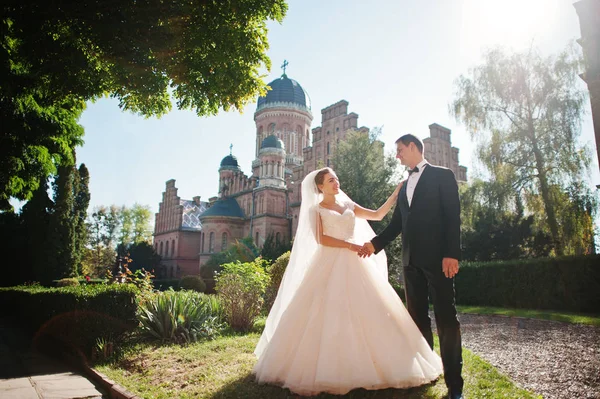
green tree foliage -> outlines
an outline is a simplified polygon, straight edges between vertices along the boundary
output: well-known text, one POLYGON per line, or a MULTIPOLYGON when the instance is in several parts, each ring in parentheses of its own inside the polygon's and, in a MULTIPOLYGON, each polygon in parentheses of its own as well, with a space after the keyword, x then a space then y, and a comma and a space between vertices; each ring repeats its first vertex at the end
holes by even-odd
POLYGON ((173 97, 179 109, 194 109, 198 115, 216 114, 219 109, 243 109, 244 105, 267 90, 260 70, 271 65, 266 53, 268 48, 266 20, 282 21, 288 6, 283 0, 220 2, 175 2, 122 0, 118 2, 88 1, 60 4, 49 2, 6 0, 2 5, 0 58, 7 61, 0 66, 0 116, 3 128, 0 132, 0 168, 4 173, 0 177, 0 209, 10 209, 9 198, 30 199, 40 182, 56 171, 57 165, 68 163, 75 146, 81 143, 83 130, 77 121, 87 102, 108 95, 118 99, 122 109, 146 116, 160 116, 171 110, 173 97))
POLYGON ((75 277, 77 273, 77 267, 75 261, 75 212, 74 183, 74 169, 72 165, 68 165, 59 167, 58 174, 53 183, 54 189, 54 204, 53 211, 50 217, 47 252, 47 273, 42 280, 43 283, 49 283, 48 277, 53 280, 68 277, 75 277))
POLYGON ((156 253, 153 246, 148 242, 143 241, 135 243, 131 243, 124 247, 121 243, 117 248, 117 252, 119 256, 128 256, 132 261, 128 266, 132 272, 143 269, 147 271, 159 270, 161 257, 156 253))
POLYGON ((533 215, 525 216, 521 199, 517 192, 508 192, 499 184, 478 179, 473 179, 469 185, 464 184, 460 186, 462 228, 461 228, 463 255, 464 260, 479 261, 501 260, 546 256, 552 251, 552 240, 548 233, 538 226, 533 215))
POLYGON ((28 238, 24 224, 19 216, 13 212, 8 212, 0 212, 0 241, 5 249, 7 250, 3 251, 2 272, 3 276, 0 280, 0 286, 10 286, 17 285, 23 282, 33 280, 31 261, 32 253, 27 250, 28 238))
MULTIPOLYGON (((375 128, 372 132, 348 131, 346 140, 337 144, 332 160, 334 169, 339 179, 342 190, 356 203, 366 208, 376 209, 382 205, 394 190, 397 179, 397 161, 393 156, 384 154, 382 142, 377 139, 381 133, 381 128, 375 128)), ((372 225, 376 231, 381 230, 387 223, 387 219, 382 222, 376 222, 372 225)))
MULTIPOLYGON (((20 216, 23 225, 26 242, 25 262, 28 268, 32 270, 31 278, 38 281, 43 280, 48 269, 48 263, 46 257, 48 253, 48 236, 50 229, 50 222, 51 214, 54 204, 48 194, 48 186, 45 179, 36 190, 32 198, 23 207, 20 216)), ((44 279, 51 280, 52 276, 48 276, 44 279)))
POLYGON ((90 200, 89 181, 89 172, 85 164, 81 164, 75 175, 75 197, 74 212, 75 248, 74 253, 77 272, 79 275, 83 274, 82 258, 83 258, 85 251, 85 247, 88 241, 87 234, 87 229, 86 225, 87 213, 90 200))
POLYGON ((152 221, 153 215, 150 206, 138 204, 137 203, 132 206, 131 210, 133 225, 132 243, 140 243, 145 242, 150 243, 152 240, 152 221))
POLYGON ((278 258, 283 254, 291 250, 291 243, 287 241, 277 239, 276 235, 271 232, 267 237, 260 252, 261 257, 262 257, 270 262, 272 262, 278 258))
MULTIPOLYGON (((508 53, 500 49, 495 49, 486 53, 482 64, 470 70, 466 76, 462 75, 456 80, 456 95, 449 108, 457 120, 463 122, 479 145, 478 157, 491 176, 492 181, 507 190, 522 192, 524 200, 538 195, 543 206, 536 209, 538 221, 544 224, 552 236, 555 254, 562 254, 566 249, 565 236, 561 231, 558 210, 560 198, 553 194, 553 186, 559 187, 559 192, 564 192, 566 187, 581 180, 582 172, 589 168, 590 157, 587 151, 578 145, 578 140, 585 101, 585 92, 581 89, 578 74, 581 69, 581 57, 575 54, 572 46, 561 54, 545 58, 533 49, 523 53, 508 53)), ((531 208, 531 203, 525 202, 525 208, 531 208)))
POLYGON ((83 261, 83 266, 84 274, 89 275, 103 277, 106 270, 114 266, 116 255, 117 236, 119 223, 119 210, 115 205, 108 208, 104 206, 100 206, 94 208, 86 223, 88 239, 83 261))

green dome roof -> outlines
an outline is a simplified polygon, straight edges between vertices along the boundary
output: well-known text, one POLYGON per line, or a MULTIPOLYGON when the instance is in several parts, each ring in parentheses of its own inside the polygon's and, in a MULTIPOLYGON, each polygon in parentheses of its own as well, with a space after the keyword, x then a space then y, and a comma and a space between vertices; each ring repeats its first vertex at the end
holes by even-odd
POLYGON ((308 94, 297 81, 288 78, 285 72, 280 78, 276 79, 269 83, 270 89, 264 97, 259 97, 257 103, 257 110, 264 108, 267 104, 287 103, 295 104, 303 109, 310 110, 311 108, 310 98, 308 94))
POLYGON ((283 141, 278 138, 274 135, 270 135, 263 140, 261 144, 261 149, 268 148, 273 148, 284 149, 284 145, 283 141))
POLYGON ((240 207, 237 201, 233 198, 225 198, 217 201, 209 208, 200 215, 199 218, 201 220, 208 217, 223 217, 244 218, 244 212, 240 207))
POLYGON ((232 155, 227 155, 227 156, 223 158, 220 164, 221 167, 230 167, 239 168, 239 165, 236 157, 232 155))

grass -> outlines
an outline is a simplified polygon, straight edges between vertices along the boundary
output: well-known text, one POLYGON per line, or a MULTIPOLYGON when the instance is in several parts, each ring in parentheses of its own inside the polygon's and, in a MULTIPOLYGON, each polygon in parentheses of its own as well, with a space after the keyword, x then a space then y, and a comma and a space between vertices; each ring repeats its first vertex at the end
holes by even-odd
MULTIPOLYGON (((255 382, 251 371, 256 361, 253 351, 260 335, 256 331, 245 335, 231 333, 212 341, 196 343, 188 346, 168 345, 169 346, 138 345, 128 349, 122 358, 114 363, 96 366, 97 369, 130 391, 144 398, 206 398, 217 399, 234 398, 257 399, 298 398, 288 390, 268 385, 260 385, 255 382)), ((507 377, 501 374, 492 366, 468 350, 463 350, 464 363, 463 374, 465 381, 465 396, 471 398, 541 398, 541 397, 519 388, 507 377)), ((446 397, 447 391, 442 377, 435 382, 425 386, 404 390, 391 389, 372 391, 357 389, 343 396, 324 394, 314 397, 321 399, 338 398, 385 399, 441 399, 446 397)))
POLYGON ((518 317, 548 320, 564 322, 576 324, 584 324, 596 326, 600 326, 600 315, 582 314, 568 312, 554 311, 500 308, 479 306, 464 306, 458 305, 457 309, 459 313, 465 313, 491 315, 498 315, 514 317, 518 317))

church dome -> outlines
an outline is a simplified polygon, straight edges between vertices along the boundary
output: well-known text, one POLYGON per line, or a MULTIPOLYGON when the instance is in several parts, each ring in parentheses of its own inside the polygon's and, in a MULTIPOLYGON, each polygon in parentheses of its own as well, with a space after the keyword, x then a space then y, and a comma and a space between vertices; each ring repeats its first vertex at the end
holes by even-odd
POLYGON ((261 144, 261 149, 270 148, 284 149, 284 145, 283 141, 278 138, 274 135, 270 135, 263 140, 261 144))
POLYGON ((264 97, 262 96, 258 98, 257 107, 257 111, 270 106, 290 106, 309 111, 311 110, 310 98, 308 94, 297 81, 291 79, 284 73, 280 78, 276 79, 269 83, 270 89, 264 97))
POLYGON ((234 168, 239 168, 239 165, 236 157, 230 154, 223 158, 220 164, 221 168, 225 167, 234 168))

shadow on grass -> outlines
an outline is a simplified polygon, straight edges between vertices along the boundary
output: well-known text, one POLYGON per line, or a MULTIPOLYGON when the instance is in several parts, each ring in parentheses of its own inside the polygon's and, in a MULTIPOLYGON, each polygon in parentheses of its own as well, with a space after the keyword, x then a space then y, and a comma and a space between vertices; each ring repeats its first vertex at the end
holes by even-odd
MULTIPOLYGON (((305 398, 305 396, 296 395, 288 389, 266 384, 260 384, 255 381, 254 375, 247 373, 247 374, 222 386, 220 390, 214 393, 210 398, 213 399, 235 399, 239 398, 252 399, 288 399, 305 398)), ((440 380, 436 382, 418 387, 407 389, 392 389, 374 390, 356 389, 345 395, 322 394, 309 397, 316 399, 395 399, 442 399, 444 396, 438 393, 439 389, 434 389, 440 380)))

